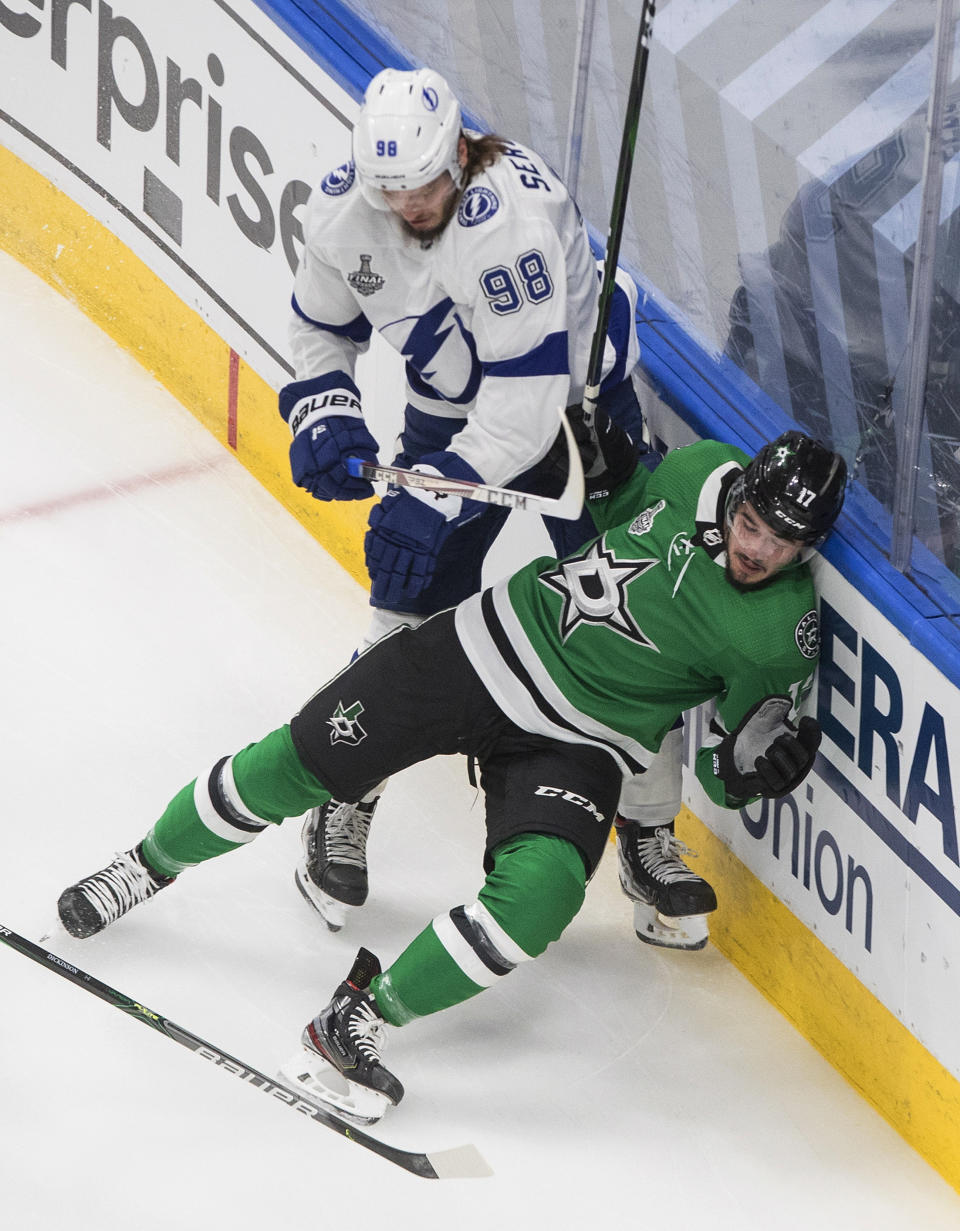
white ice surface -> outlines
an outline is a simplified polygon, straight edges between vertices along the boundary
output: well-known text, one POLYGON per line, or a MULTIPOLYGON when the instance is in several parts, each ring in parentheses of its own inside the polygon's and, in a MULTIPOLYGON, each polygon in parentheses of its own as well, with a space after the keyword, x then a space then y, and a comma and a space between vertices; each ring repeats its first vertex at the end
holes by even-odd
MULTIPOLYGON (((579 916, 551 952, 465 1005, 391 1033, 385 1059, 406 1085, 406 1100, 372 1131, 408 1149, 442 1149, 473 1141, 494 1168, 493 1179, 435 1182, 415 1178, 262 1095, 14 951, 0 945, 0 1213, 4 1228, 73 1231, 393 1227, 434 1229, 627 1227, 762 1231, 946 1231, 960 1226, 960 1199, 715 950, 675 955, 640 945, 608 854, 579 916)), ((366 595, 202 428, 78 311, 6 257, 0 259, 3 444, 0 466, 2 820, 0 824, 0 921, 36 941, 53 922, 58 891, 139 840, 172 795, 199 770, 286 720, 316 687, 345 663, 367 618, 366 595)), ((481 878, 482 810, 458 760, 445 758, 406 773, 390 785, 370 842, 372 901, 340 935, 327 934, 292 886, 299 825, 294 821, 234 854, 196 870, 103 935, 82 943, 57 933, 49 943, 63 957, 254 1066, 272 1073, 365 943, 387 962, 434 914, 474 897, 481 878)))

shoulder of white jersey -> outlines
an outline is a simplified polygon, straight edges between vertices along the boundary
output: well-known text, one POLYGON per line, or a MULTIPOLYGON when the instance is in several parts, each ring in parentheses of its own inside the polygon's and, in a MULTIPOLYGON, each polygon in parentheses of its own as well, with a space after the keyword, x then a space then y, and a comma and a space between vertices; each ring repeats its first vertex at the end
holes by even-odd
POLYGON ((475 176, 462 194, 455 218, 457 228, 464 231, 499 229, 505 227, 514 228, 539 221, 550 223, 550 208, 569 199, 565 186, 539 155, 518 143, 506 141, 507 151, 475 176))
POLYGON ((318 227, 328 227, 338 218, 350 217, 354 226, 357 218, 364 218, 377 212, 370 206, 360 189, 352 162, 343 162, 327 173, 310 194, 304 222, 304 231, 309 236, 318 227))
POLYGON ((359 188, 354 163, 349 161, 329 170, 316 187, 313 195, 330 200, 336 200, 359 192, 359 188))

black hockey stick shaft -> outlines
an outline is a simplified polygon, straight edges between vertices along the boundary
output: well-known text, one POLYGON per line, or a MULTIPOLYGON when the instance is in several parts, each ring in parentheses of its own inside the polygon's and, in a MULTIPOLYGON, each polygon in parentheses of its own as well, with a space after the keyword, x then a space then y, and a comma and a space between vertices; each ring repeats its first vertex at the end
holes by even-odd
POLYGON ((0 941, 18 952, 197 1054, 256 1089, 307 1117, 316 1121, 411 1173, 428 1179, 455 1178, 491 1174, 490 1169, 473 1146, 428 1154, 404 1150, 374 1138, 293 1090, 106 984, 0 923, 0 941))
POLYGON ((588 423, 592 418, 599 397, 603 359, 624 222, 649 54, 656 0, 644 0, 640 20, 618 163, 598 306, 598 319, 592 342, 583 404, 588 423))

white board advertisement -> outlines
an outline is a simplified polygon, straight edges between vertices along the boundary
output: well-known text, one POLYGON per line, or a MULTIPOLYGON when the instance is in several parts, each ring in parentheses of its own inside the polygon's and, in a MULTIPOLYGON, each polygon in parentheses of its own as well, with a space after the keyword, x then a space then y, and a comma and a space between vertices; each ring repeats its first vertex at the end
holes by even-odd
POLYGON ((285 333, 295 267, 302 244, 303 205, 311 187, 332 167, 348 159, 356 104, 248 0, 152 0, 0 0, 0 141, 110 229, 273 386, 290 379, 285 333))
MULTIPOLYGON (((824 736, 815 770, 793 795, 752 805, 738 813, 714 808, 688 774, 689 806, 752 872, 812 931, 951 1073, 960 1078, 960 1037, 955 1026, 960 1005, 960 859, 957 826, 960 745, 956 733, 958 700, 955 687, 827 562, 819 558, 815 565, 821 600, 822 653, 817 678, 816 705, 824 736)), ((704 738, 702 714, 687 737, 691 747, 704 738)))

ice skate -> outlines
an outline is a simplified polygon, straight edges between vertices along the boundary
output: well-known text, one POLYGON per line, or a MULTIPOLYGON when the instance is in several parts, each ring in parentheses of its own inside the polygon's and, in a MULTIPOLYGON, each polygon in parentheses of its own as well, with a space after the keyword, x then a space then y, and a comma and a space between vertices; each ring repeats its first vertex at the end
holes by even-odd
POLYGON ((331 931, 340 931, 349 911, 365 902, 368 892, 366 847, 370 824, 380 796, 378 796, 366 802, 348 803, 331 799, 324 806, 310 810, 306 815, 301 834, 303 858, 295 873, 295 881, 303 897, 314 907, 331 931))
POLYGON ((380 1063, 385 1023, 368 988, 371 981, 381 970, 379 960, 368 950, 361 948, 345 981, 339 985, 331 1001, 305 1028, 301 1037, 302 1051, 280 1068, 279 1075, 284 1081, 302 1090, 309 1098, 328 1106, 353 1123, 367 1125, 377 1122, 389 1106, 398 1104, 404 1093, 401 1082, 380 1063))
POLYGON ((634 928, 639 940, 664 947, 689 950, 703 949, 708 939, 708 925, 705 916, 717 908, 716 894, 710 884, 690 870, 680 856, 695 854, 675 836, 673 823, 649 827, 617 818, 616 828, 619 877, 624 892, 634 903, 634 928))
POLYGON ((77 938, 87 938, 99 932, 123 916, 133 907, 152 898, 158 891, 173 883, 175 878, 161 874, 148 865, 142 854, 142 843, 135 848, 118 855, 107 867, 63 891, 58 900, 58 911, 61 923, 68 933, 77 938))

